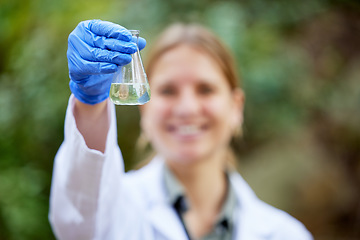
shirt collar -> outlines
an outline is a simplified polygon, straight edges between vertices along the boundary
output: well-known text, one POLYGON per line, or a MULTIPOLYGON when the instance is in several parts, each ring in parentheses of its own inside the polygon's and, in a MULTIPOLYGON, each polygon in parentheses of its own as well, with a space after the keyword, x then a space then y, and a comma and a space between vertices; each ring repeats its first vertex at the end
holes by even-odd
MULTIPOLYGON (((164 163, 164 177, 165 187, 167 194, 168 203, 172 206, 180 204, 180 208, 183 213, 187 211, 190 207, 188 202, 186 198, 184 187, 182 185, 176 177, 164 163)), ((223 227, 228 230, 232 228, 233 224, 233 215, 236 209, 237 201, 235 193, 233 187, 229 178, 229 174, 227 171, 226 173, 228 184, 228 189, 226 199, 223 205, 219 214, 216 222, 215 227, 223 227)))
MULTIPOLYGON (((181 198, 185 198, 185 191, 183 186, 182 185, 171 171, 165 164, 164 167, 164 176, 165 188, 167 193, 168 203, 173 206, 181 198)), ((189 208, 183 210, 185 210, 185 211, 189 208)))

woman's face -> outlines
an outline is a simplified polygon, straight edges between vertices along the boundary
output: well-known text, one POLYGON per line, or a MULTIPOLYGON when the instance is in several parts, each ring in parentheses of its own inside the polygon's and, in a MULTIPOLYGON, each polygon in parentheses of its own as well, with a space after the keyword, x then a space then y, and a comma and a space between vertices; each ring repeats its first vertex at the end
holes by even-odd
POLYGON ((235 128, 239 127, 242 121, 243 96, 241 91, 231 91, 230 86, 220 68, 214 60, 206 54, 194 48, 185 45, 181 45, 164 53, 156 62, 150 77, 151 100, 141 108, 141 123, 143 130, 157 152, 168 160, 175 161, 185 164, 189 164, 216 156, 221 156, 226 150, 232 134, 235 128))

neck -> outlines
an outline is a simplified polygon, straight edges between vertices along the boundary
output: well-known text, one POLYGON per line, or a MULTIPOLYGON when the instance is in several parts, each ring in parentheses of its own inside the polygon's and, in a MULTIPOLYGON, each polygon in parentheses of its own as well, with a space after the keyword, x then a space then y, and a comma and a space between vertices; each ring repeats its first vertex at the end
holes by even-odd
POLYGON ((222 204, 225 199, 227 190, 227 182, 224 170, 224 158, 213 158, 215 157, 202 161, 198 161, 190 166, 177 163, 173 161, 168 161, 169 167, 184 187, 189 201, 190 201, 191 208, 199 212, 208 215, 215 215, 220 211, 222 204))

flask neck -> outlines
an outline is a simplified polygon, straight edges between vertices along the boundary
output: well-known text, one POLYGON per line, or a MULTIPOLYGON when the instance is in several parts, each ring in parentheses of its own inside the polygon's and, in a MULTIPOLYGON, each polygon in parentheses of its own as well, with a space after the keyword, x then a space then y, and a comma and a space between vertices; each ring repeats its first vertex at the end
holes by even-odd
POLYGON ((129 30, 132 35, 132 36, 139 37, 140 31, 138 30, 129 30))
POLYGON ((132 36, 132 37, 136 39, 136 43, 138 46, 138 40, 140 32, 139 30, 129 30, 132 36))

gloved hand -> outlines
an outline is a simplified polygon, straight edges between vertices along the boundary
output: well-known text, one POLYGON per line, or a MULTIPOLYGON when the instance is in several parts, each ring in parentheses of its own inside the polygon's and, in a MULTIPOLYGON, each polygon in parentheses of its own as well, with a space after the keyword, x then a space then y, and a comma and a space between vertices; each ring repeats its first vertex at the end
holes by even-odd
MULTIPOLYGON (((84 103, 91 104, 95 104, 103 101, 109 96, 109 92, 114 72, 117 72, 119 66, 125 65, 131 62, 131 55, 137 51, 137 46, 128 30, 121 26, 110 22, 98 20, 88 20, 79 23, 77 27, 70 34, 68 40, 68 48, 67 53, 70 81, 69 85, 72 92, 78 100, 84 103)), ((138 44, 140 50, 144 48, 146 44, 145 39, 139 37, 138 44)))

